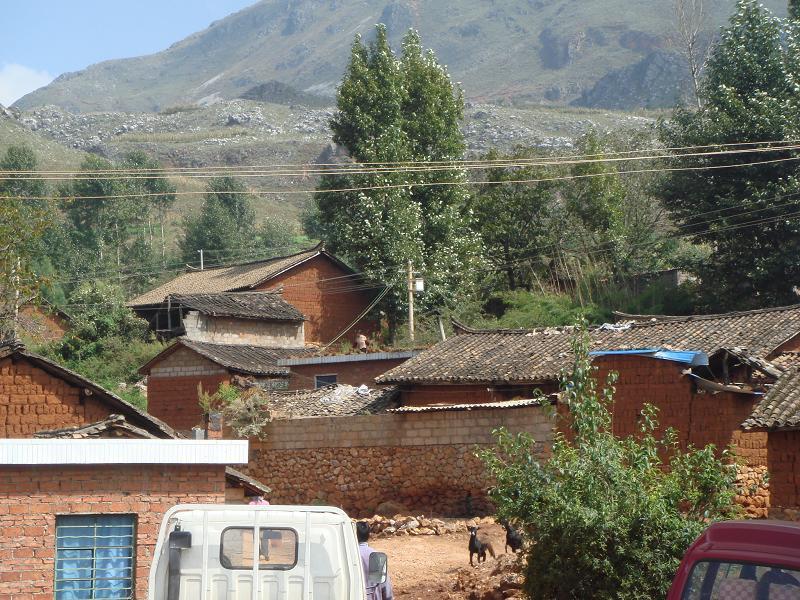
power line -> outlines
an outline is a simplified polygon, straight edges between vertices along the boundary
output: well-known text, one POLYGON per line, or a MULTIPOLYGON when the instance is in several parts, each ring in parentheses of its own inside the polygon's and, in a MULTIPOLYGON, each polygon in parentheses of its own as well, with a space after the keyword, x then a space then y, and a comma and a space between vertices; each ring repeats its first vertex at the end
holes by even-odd
MULTIPOLYGON (((694 152, 677 155, 673 154, 610 157, 602 156, 598 158, 578 159, 523 158, 494 160, 479 160, 441 164, 427 163, 398 167, 380 167, 364 168, 358 163, 351 166, 332 166, 322 169, 306 169, 291 171, 269 170, 244 170, 232 171, 226 174, 243 178, 254 177, 306 177, 314 175, 402 174, 475 170, 485 170, 491 168, 519 168, 567 166, 681 158, 727 156, 743 154, 784 152, 800 149, 799 145, 786 145, 703 152, 694 152)), ((169 179, 173 175, 131 170, 111 175, 76 172, 72 174, 60 176, 36 174, 32 172, 5 171, 13 181, 120 181, 169 179)), ((189 176, 182 174, 183 179, 209 179, 219 177, 219 173, 198 171, 189 176)), ((157 195, 171 195, 175 192, 158 192, 157 195)), ((233 193, 224 191, 216 193, 233 193)))
MULTIPOLYGON (((449 187, 471 185, 482 185, 489 186, 515 184, 531 184, 633 174, 702 171, 731 169, 799 161, 800 157, 794 157, 721 165, 707 165, 691 167, 666 167, 595 173, 538 178, 492 181, 472 181, 468 180, 454 181, 412 182, 397 184, 312 190, 267 190, 235 192, 223 192, 227 194, 237 194, 254 196, 326 193, 343 193, 399 189, 409 189, 417 187, 449 187)), ((123 194, 63 197, 51 196, 6 196, 0 197, 7 200, 96 200, 155 197, 166 195, 162 193, 137 193, 135 194, 123 194)), ((174 196, 205 195, 207 191, 174 192, 174 196)))

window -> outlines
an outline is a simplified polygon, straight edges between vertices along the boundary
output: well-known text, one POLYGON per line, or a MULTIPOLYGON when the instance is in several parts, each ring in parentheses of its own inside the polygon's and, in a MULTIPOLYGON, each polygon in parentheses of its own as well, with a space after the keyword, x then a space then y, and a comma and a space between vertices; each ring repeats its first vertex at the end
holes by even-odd
POLYGON ((78 516, 58 516, 56 522, 56 549, 55 600, 128 599, 133 597, 133 584, 135 517, 131 515, 82 515, 78 516))
MULTIPOLYGON (((297 564, 298 541, 297 532, 287 528, 259 528, 258 568, 262 570, 290 570, 297 564)), ((253 528, 237 528, 223 529, 220 544, 220 562, 223 567, 229 569, 242 569, 249 570, 253 568, 253 528)))
POLYGON ((315 375, 315 388, 320 388, 329 385, 337 383, 337 374, 329 374, 327 375, 315 375))
POLYGON ((795 599, 800 600, 800 572, 791 569, 762 565, 714 561, 705 561, 695 564, 683 595, 683 600, 722 600, 740 598, 744 600, 795 599))

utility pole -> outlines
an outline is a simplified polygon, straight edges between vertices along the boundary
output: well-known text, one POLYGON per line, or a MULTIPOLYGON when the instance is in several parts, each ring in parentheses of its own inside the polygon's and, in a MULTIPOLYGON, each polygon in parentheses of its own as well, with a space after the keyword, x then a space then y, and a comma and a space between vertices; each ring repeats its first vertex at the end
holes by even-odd
POLYGON ((408 288, 408 303, 409 317, 408 321, 409 325, 409 336, 411 341, 413 342, 415 338, 414 329, 414 289, 413 266, 412 260, 408 260, 407 286, 408 288))
POLYGON ((205 250, 201 249, 197 251, 200 255, 200 269, 201 271, 204 270, 204 251, 205 250))

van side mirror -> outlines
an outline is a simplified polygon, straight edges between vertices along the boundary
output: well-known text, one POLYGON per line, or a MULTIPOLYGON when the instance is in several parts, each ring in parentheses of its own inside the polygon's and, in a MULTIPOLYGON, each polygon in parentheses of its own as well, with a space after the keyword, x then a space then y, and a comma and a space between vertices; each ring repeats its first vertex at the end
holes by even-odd
POLYGON ((169 549, 186 549, 191 548, 192 540, 191 531, 181 531, 176 529, 176 530, 169 533, 169 549))
POLYGON ((384 583, 387 578, 387 564, 388 560, 386 554, 381 552, 372 552, 369 557, 367 585, 370 586, 375 586, 384 583))

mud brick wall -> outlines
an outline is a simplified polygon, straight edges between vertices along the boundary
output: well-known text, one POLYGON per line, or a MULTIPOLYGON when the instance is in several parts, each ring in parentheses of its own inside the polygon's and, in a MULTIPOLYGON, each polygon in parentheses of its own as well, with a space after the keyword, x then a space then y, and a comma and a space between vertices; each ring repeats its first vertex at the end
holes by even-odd
POLYGON ((178 430, 188 432, 193 426, 203 426, 203 415, 198 403, 198 383, 208 392, 213 394, 223 382, 229 382, 231 377, 228 371, 185 347, 181 347, 153 366, 148 377, 148 412, 178 430))
POLYGON ((32 437, 34 433, 44 430, 74 426, 95 422, 106 418, 110 413, 109 409, 91 396, 87 396, 82 389, 53 376, 24 359, 14 361, 9 358, 0 361, 0 438, 19 438, 32 437))
POLYGON ((162 517, 167 509, 179 503, 225 503, 225 475, 223 466, 162 466, 91 466, 76 467, 0 467, 0 598, 41 599, 54 597, 56 533, 57 515, 96 514, 135 514, 135 598, 146 599, 149 571, 162 517))
POLYGON ((770 517, 794 520, 800 520, 800 457, 798 453, 800 446, 800 431, 771 431, 769 435, 768 448, 768 466, 770 477, 770 517))
POLYGON ((686 449, 690 445, 700 448, 713 443, 720 451, 731 446, 743 464, 739 467, 738 480, 740 491, 736 499, 746 510, 749 516, 766 517, 769 511, 771 486, 766 480, 768 460, 767 432, 744 432, 739 426, 750 414, 761 397, 723 392, 718 394, 698 393, 690 378, 681 373, 687 367, 673 362, 631 355, 596 358, 594 363, 598 368, 596 377, 599 384, 606 381, 607 373, 614 370, 619 374, 615 387, 613 414, 613 431, 619 437, 638 433, 643 405, 649 403, 658 407, 659 434, 669 427, 675 428, 682 448, 686 449))
MULTIPOLYGON (((305 262, 282 275, 271 279, 257 290, 267 290, 283 288, 282 297, 308 318, 305 324, 305 343, 328 343, 343 331, 370 305, 375 294, 374 290, 352 289, 358 284, 358 280, 352 277, 350 272, 345 270, 324 255, 320 255, 305 262)), ((363 330, 368 337, 372 338, 379 329, 375 323, 364 318, 341 339, 355 345, 355 338, 359 330, 363 330)))
POLYGON ((390 500, 402 503, 411 511, 428 515, 461 515, 491 512, 491 507, 485 495, 490 484, 486 478, 482 464, 474 455, 476 448, 493 444, 492 429, 503 426, 514 432, 527 431, 537 439, 539 455, 544 456, 552 441, 552 423, 539 406, 499 410, 449 411, 276 421, 268 426, 266 441, 251 440, 248 473, 272 487, 271 503, 322 503, 340 506, 353 516, 371 516, 380 503, 390 500))

